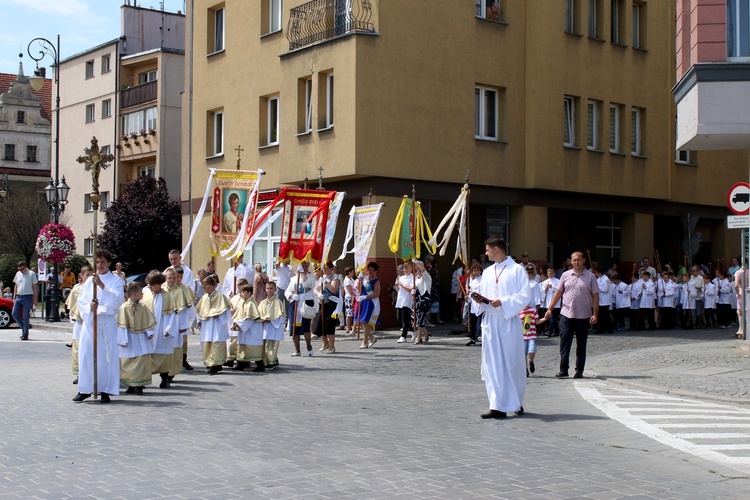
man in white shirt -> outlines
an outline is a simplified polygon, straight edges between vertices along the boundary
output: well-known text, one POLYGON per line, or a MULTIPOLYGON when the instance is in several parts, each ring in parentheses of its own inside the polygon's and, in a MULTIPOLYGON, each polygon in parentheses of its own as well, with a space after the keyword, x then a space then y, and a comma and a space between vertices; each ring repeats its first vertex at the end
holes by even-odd
POLYGON ((180 250, 176 249, 169 250, 168 259, 171 265, 166 269, 173 269, 176 267, 181 267, 183 270, 183 274, 182 283, 186 284, 187 286, 192 287, 194 280, 194 273, 190 269, 182 260, 180 250))
MULTIPOLYGON (((540 317, 544 317, 546 313, 552 298, 557 290, 559 279, 555 277, 556 273, 554 267, 549 267, 547 271, 547 279, 541 285, 541 289, 540 308, 539 313, 540 317)), ((560 301, 553 309, 549 323, 541 323, 542 331, 547 337, 559 336, 559 324, 561 305, 560 301)))
POLYGON ((15 284, 13 293, 14 303, 12 315, 15 320, 21 327, 22 331, 21 340, 28 340, 30 319, 33 303, 38 291, 38 279, 35 273, 28 269, 25 261, 19 261, 17 264, 17 272, 13 280, 15 284))
POLYGON ((240 254, 234 261, 234 265, 229 269, 225 275, 220 292, 230 298, 240 293, 237 286, 237 281, 244 278, 250 284, 254 283, 255 272, 253 268, 243 262, 244 254, 240 254))
POLYGON ((655 329, 655 318, 654 314, 656 286, 648 271, 644 271, 639 292, 640 302, 639 306, 638 319, 636 327, 639 330, 646 330, 645 323, 649 323, 647 328, 649 331, 655 329))
POLYGON ((596 333, 613 333, 614 329, 614 325, 612 321, 610 310, 611 304, 612 289, 612 284, 609 277, 600 270, 602 269, 596 268, 595 273, 600 291, 599 296, 599 301, 598 318, 597 323, 594 328, 596 333))

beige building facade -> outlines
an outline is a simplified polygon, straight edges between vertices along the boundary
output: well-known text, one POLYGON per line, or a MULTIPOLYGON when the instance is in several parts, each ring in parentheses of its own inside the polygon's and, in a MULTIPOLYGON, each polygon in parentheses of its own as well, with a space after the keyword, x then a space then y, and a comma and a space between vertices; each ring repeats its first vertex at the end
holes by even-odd
MULTIPOLYGON (((725 230, 726 190, 745 171, 744 157, 731 153, 675 151, 675 109, 670 90, 675 80, 675 6, 673 2, 591 0, 502 2, 496 12, 492 0, 461 1, 447 0, 213 1, 196 0, 188 14, 187 91, 182 105, 191 108, 183 127, 187 171, 182 184, 185 241, 205 188, 209 168, 234 168, 237 147, 242 146, 242 169, 264 169, 263 188, 316 183, 321 169, 324 188, 348 192, 344 214, 353 203, 386 202, 371 254, 380 263, 385 283, 393 279, 394 258, 387 248, 388 234, 401 198, 414 190, 434 228, 458 195, 468 169, 471 190, 470 238, 472 255, 481 253, 486 236, 499 234, 508 240, 511 254, 529 253, 533 261, 557 264, 574 250, 588 250, 594 260, 628 265, 659 250, 662 261, 683 262, 686 214, 699 221, 691 235, 697 242, 696 260, 713 261, 738 253, 738 238, 725 230)), ((251 260, 270 266, 276 237, 271 230, 260 248, 249 251, 251 260)), ((208 259, 208 238, 197 238, 187 259, 197 268, 208 259)), ((451 265, 448 257, 439 260, 447 294, 451 265)))

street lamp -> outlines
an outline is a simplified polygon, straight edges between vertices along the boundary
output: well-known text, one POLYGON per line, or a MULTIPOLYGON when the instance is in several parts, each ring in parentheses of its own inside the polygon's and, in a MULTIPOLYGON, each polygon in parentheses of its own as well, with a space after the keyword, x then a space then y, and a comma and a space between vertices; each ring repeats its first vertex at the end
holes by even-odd
MULTIPOLYGON (((53 60, 54 72, 54 79, 56 90, 55 113, 55 177, 45 189, 46 198, 49 210, 52 215, 54 223, 58 225, 60 214, 64 211, 69 189, 64 178, 61 184, 59 173, 60 91, 59 81, 60 65, 59 55, 60 38, 58 34, 56 46, 44 38, 36 38, 31 41, 27 48, 28 55, 37 63, 37 68, 34 72, 34 76, 29 78, 33 90, 40 90, 45 82, 45 67, 39 68, 38 63, 47 56, 51 56, 53 60), (36 43, 37 56, 31 49, 36 43)), ((52 307, 47 320, 54 322, 60 321, 59 312, 59 297, 58 266, 62 263, 55 263, 52 274, 52 283, 50 289, 51 303, 52 307)))

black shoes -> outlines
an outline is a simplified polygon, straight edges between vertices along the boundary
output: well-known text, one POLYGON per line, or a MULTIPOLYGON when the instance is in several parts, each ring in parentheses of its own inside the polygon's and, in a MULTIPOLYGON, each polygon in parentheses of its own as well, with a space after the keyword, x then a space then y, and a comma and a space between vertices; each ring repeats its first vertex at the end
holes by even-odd
POLYGON ((476 341, 474 340, 469 340, 469 342, 465 345, 468 346, 472 346, 476 344, 476 341))
POLYGON ((194 369, 188 362, 187 359, 187 355, 185 352, 183 355, 183 368, 186 370, 190 371, 194 369))
POLYGON ((562 371, 555 374, 556 379, 557 378, 566 378, 570 375, 566 372, 562 372, 562 371))
POLYGON ((81 402, 90 397, 91 397, 91 394, 86 394, 78 393, 73 399, 74 402, 81 402))
POLYGON ((220 365, 216 365, 208 368, 208 374, 210 375, 214 375, 222 371, 222 366, 220 365))
POLYGON ((256 367, 251 371, 253 372, 263 372, 266 370, 264 365, 263 361, 257 361, 256 363, 256 367))
POLYGON ((100 403, 104 404, 112 402, 111 401, 110 396, 106 393, 100 393, 101 399, 100 398, 100 403))
POLYGON ((482 420, 483 419, 502 419, 507 417, 506 413, 497 410, 493 410, 491 409, 486 413, 481 415, 482 420))
POLYGON ((234 367, 234 360, 228 360, 230 361, 226 361, 223 365, 225 367, 231 368, 234 367))
POLYGON ((525 412, 523 407, 522 405, 518 411, 515 411, 515 413, 517 416, 521 416, 524 415, 525 412))
POLYGON ((74 385, 77 385, 78 383, 78 379, 76 376, 76 378, 73 382, 74 385))
POLYGON ((135 394, 136 392, 136 388, 131 386, 130 386, 126 389, 125 393, 128 394, 135 394))
POLYGON ((583 374, 579 372, 576 372, 573 377, 575 379, 579 379, 583 378, 583 374))
POLYGON ((24 341, 28 341, 29 339, 28 335, 22 335, 20 338, 20 340, 24 341))
POLYGON ((133 394, 142 395, 143 393, 143 386, 129 386, 125 392, 127 393, 125 394, 133 394))
POLYGON ((530 361, 529 364, 529 370, 531 373, 535 373, 535 365, 534 361, 530 361))

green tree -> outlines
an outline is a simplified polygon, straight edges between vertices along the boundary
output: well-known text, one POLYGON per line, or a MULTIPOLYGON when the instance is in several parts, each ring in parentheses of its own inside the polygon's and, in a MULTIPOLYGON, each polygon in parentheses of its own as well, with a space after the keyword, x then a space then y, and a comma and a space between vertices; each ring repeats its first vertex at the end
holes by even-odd
POLYGON ((99 247, 109 250, 114 256, 115 260, 121 262, 125 271, 130 274, 165 267, 165 259, 170 249, 181 247, 181 222, 182 218, 180 201, 170 199, 164 178, 155 179, 148 176, 141 176, 135 180, 105 212, 105 225, 98 239, 99 247))
POLYGON ((27 195, 25 196, 9 196, 0 207, 0 228, 2 228, 2 237, 0 237, 0 254, 21 254, 29 265, 35 253, 35 247, 40 228, 50 222, 50 214, 46 205, 40 196, 27 195))
POLYGON ((5 287, 10 287, 12 291, 14 285, 13 280, 17 271, 17 263, 22 260, 24 260, 24 256, 20 254, 5 254, 0 260, 0 281, 2 281, 5 287))
POLYGON ((87 258, 79 254, 75 254, 64 260, 64 265, 71 265, 71 271, 74 275, 78 276, 82 267, 85 265, 89 265, 91 264, 87 258))

